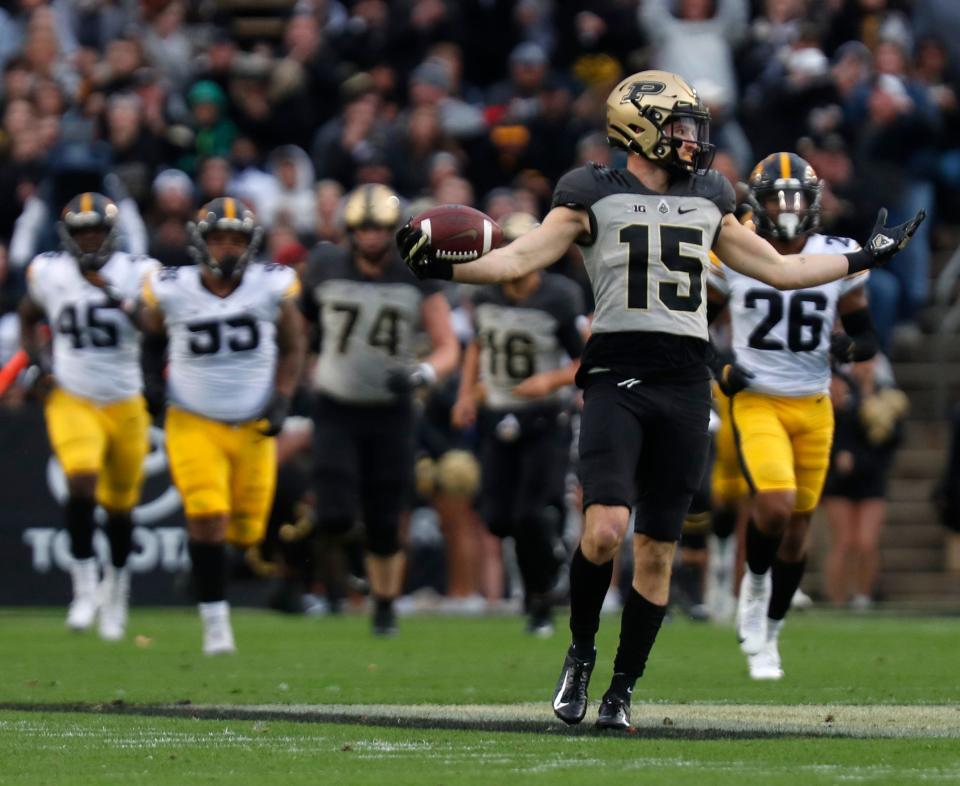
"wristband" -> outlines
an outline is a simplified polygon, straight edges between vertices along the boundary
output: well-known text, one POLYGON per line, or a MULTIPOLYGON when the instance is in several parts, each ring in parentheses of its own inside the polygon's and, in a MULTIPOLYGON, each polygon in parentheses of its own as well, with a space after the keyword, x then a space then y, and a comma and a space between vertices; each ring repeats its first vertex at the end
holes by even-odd
POLYGON ((852 275, 874 267, 875 261, 871 255, 862 248, 856 251, 844 254, 848 262, 848 269, 847 276, 852 275))

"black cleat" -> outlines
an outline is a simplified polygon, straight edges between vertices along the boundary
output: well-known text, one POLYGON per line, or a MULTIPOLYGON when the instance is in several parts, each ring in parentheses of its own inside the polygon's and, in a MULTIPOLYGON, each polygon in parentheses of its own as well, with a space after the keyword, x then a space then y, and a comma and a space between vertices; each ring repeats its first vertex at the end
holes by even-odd
POLYGON ((604 696, 600 705, 596 725, 597 729, 608 729, 625 730, 630 728, 630 705, 629 701, 614 693, 608 691, 604 696))
POLYGON ((553 635, 555 630, 554 626, 552 609, 548 602, 533 602, 528 616, 526 627, 526 633, 542 638, 547 638, 553 635))
POLYGON ((388 607, 375 609, 372 622, 372 631, 375 636, 384 637, 396 636, 398 630, 395 612, 392 605, 388 607))
POLYGON ((571 725, 579 723, 585 718, 588 702, 587 689, 592 671, 595 664, 595 656, 587 661, 576 658, 569 649, 555 690, 553 701, 554 714, 564 722, 571 725))

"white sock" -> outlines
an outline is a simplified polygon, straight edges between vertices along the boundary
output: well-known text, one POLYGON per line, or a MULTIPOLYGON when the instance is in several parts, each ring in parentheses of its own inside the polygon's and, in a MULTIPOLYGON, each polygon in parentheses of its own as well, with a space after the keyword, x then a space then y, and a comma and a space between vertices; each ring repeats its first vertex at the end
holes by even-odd
POLYGON ((220 601, 204 603, 199 603, 198 607, 201 618, 205 622, 220 619, 228 619, 230 610, 229 603, 225 601, 220 601))
POLYGON ((767 641, 774 641, 778 639, 779 633, 783 625, 784 619, 776 620, 768 618, 767 623, 767 641))
POLYGON ((750 579, 751 590, 756 594, 760 594, 764 592, 767 573, 757 574, 748 569, 747 573, 750 579))

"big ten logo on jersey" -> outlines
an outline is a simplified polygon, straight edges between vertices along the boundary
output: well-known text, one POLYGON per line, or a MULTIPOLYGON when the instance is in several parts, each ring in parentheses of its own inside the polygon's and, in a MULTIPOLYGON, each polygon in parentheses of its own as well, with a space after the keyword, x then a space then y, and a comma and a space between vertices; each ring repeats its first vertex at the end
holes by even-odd
MULTIPOLYGON (((133 572, 144 573, 160 570, 169 573, 180 573, 189 566, 185 529, 181 526, 155 526, 172 519, 181 511, 181 498, 170 482, 167 472, 167 460, 162 429, 150 427, 150 450, 144 460, 145 483, 141 502, 133 512, 133 548, 128 565, 133 572)), ((37 573, 48 573, 54 568, 68 572, 73 561, 70 551, 69 536, 65 530, 48 527, 32 527, 24 530, 23 540, 30 550, 32 567, 37 573)), ((66 478, 56 458, 51 456, 47 465, 47 484, 51 494, 61 505, 65 504, 68 494, 66 478)), ((109 545, 101 528, 95 534, 94 545, 99 561, 105 565, 109 559, 109 545)), ((101 527, 105 520, 105 512, 99 507, 95 515, 101 527)))

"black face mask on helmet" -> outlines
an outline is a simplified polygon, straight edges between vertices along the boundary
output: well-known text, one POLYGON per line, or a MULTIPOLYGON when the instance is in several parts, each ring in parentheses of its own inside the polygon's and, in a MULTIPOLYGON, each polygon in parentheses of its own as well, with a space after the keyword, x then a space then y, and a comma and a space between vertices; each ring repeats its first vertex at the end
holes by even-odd
POLYGON ((65 207, 57 224, 57 231, 64 250, 76 259, 81 271, 88 272, 97 271, 103 267, 113 254, 117 246, 117 231, 118 207, 104 195, 92 192, 86 192, 73 198, 65 207), (74 234, 87 229, 102 229, 105 233, 104 238, 97 248, 91 251, 84 251, 75 239, 74 234))
POLYGON ((253 212, 232 198, 218 198, 201 208, 197 222, 188 222, 187 228, 190 244, 187 250, 196 262, 209 270, 220 280, 237 280, 241 278, 248 264, 256 257, 263 239, 263 229, 257 223, 253 212), (248 246, 241 255, 229 253, 219 260, 212 255, 206 242, 206 237, 213 231, 238 232, 248 238, 248 246))
POLYGON ((769 239, 789 241, 816 231, 819 226, 822 190, 821 182, 810 164, 795 153, 780 152, 769 155, 756 165, 748 180, 746 202, 752 211, 758 234, 769 239), (768 211, 767 206, 773 200, 778 205, 775 215, 768 211))

